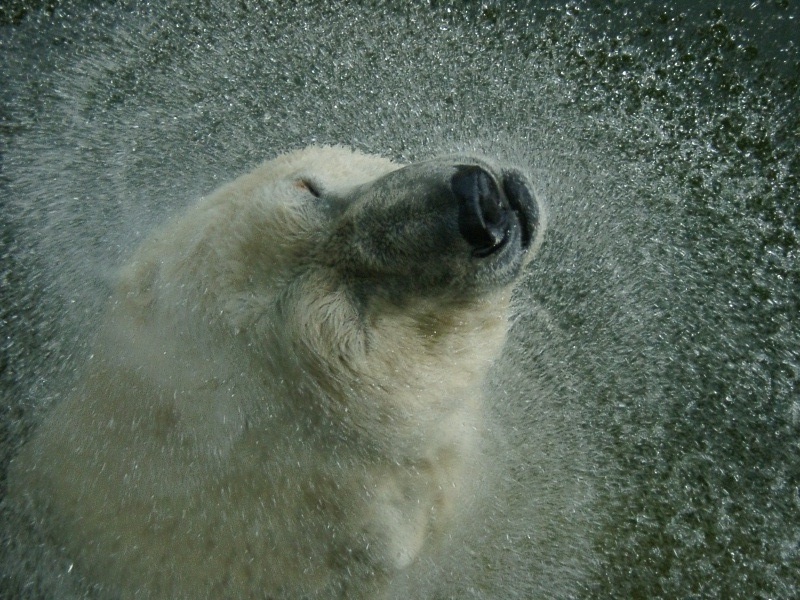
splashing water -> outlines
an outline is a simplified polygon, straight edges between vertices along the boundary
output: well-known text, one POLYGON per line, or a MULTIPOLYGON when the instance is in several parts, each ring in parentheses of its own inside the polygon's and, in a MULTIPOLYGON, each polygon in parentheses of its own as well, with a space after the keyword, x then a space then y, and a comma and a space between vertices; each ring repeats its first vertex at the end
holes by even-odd
MULTIPOLYGON (((91 8, 77 1, 19 10, 2 24, 2 210, 2 345, 0 349, 2 494, 8 462, 44 413, 72 383, 116 270, 153 227, 203 194, 279 152, 313 143, 341 143, 406 162, 453 150, 476 151, 526 164, 549 204, 549 236, 526 276, 511 342, 491 377, 493 411, 508 430, 505 452, 514 466, 487 517, 468 542, 475 559, 440 573, 439 597, 679 597, 790 598, 800 594, 800 318, 800 217, 798 213, 798 51, 791 38, 798 11, 782 2, 719 10, 582 2, 524 5, 433 2, 424 8, 377 1, 332 7, 331 3, 170 2, 91 8)), ((4 512, 0 591, 10 597, 103 597, 65 558, 37 543, 35 535, 4 512)))

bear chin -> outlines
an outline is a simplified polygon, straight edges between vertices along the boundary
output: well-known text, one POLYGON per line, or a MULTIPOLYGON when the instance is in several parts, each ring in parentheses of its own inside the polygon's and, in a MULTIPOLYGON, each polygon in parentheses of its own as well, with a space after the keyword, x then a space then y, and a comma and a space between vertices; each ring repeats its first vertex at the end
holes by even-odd
POLYGON ((97 588, 119 598, 388 598, 402 595, 396 582, 419 579, 454 548, 447 543, 464 526, 491 481, 493 467, 484 450, 494 432, 484 418, 482 387, 488 369, 501 352, 508 330, 511 291, 541 242, 545 215, 530 183, 519 169, 470 156, 446 156, 405 166, 340 147, 313 147, 278 157, 215 191, 152 234, 123 269, 77 384, 52 410, 10 466, 10 497, 44 523, 45 533, 97 588))

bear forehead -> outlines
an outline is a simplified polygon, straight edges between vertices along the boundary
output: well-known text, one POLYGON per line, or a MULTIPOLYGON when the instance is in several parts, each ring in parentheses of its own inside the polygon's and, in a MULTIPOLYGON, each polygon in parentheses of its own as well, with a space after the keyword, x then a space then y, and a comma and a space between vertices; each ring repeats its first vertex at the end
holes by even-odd
POLYGON ((341 146, 328 146, 324 147, 311 147, 289 154, 283 155, 263 165, 251 174, 254 179, 266 183, 283 180, 303 179, 331 190, 352 188, 372 181, 402 167, 402 165, 380 156, 369 155, 341 146))

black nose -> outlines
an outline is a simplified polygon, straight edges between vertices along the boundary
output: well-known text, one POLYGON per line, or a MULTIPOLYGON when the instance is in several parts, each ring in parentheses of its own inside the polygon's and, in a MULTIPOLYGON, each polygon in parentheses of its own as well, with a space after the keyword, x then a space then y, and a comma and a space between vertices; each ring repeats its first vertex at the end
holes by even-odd
POLYGON ((491 175, 479 166, 459 166, 451 181, 452 190, 459 202, 459 215, 458 220, 459 230, 464 239, 473 247, 473 255, 481 257, 486 256, 502 246, 508 235, 510 223, 509 218, 510 208, 491 175))

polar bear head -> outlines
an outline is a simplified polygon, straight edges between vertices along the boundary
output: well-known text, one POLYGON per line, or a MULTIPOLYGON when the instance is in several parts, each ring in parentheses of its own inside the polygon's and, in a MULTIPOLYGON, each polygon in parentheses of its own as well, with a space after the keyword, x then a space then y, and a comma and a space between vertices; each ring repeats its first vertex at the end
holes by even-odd
MULTIPOLYGON (((470 156, 446 156, 406 166, 337 147, 313 147, 275 159, 214 192, 147 241, 125 271, 109 323, 137 330, 132 359, 134 368, 155 368, 174 385, 193 387, 213 376, 217 385, 243 371, 269 383, 272 407, 287 401, 291 407, 307 406, 312 413, 345 412, 358 430, 375 431, 371 424, 391 420, 395 430, 406 420, 412 428, 437 415, 456 396, 475 396, 487 368, 497 356, 506 336, 510 290, 542 239, 543 211, 522 171, 470 156), (181 357, 168 369, 162 356, 181 357)), ((215 415, 229 425, 243 421, 233 415, 257 414, 264 406, 217 408, 215 415)), ((205 407, 190 431, 204 431, 210 422, 205 407)), ((196 408, 175 409, 187 416, 196 408)), ((215 435, 226 429, 212 425, 215 435)))

